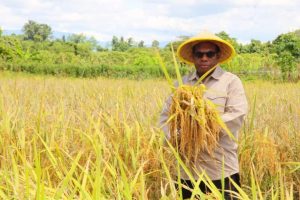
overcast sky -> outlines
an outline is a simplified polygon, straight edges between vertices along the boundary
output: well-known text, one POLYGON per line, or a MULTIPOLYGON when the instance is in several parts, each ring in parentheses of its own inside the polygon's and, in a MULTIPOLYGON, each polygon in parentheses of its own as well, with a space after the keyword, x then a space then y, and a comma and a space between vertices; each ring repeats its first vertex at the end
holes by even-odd
POLYGON ((169 41, 174 39, 180 35, 194 35, 203 30, 208 30, 215 33, 222 31, 226 31, 232 37, 237 38, 239 42, 248 42, 252 39, 258 39, 262 41, 269 41, 274 39, 280 34, 295 30, 300 28, 300 0, 199 0, 99 0, 0 0, 0 27, 5 30, 21 30, 23 25, 29 20, 33 20, 39 23, 45 23, 51 26, 52 30, 57 31, 77 33, 83 33, 90 36, 93 35, 99 40, 104 41, 110 41, 113 35, 127 37, 133 37, 135 41, 144 40, 146 44, 150 44, 152 40, 165 41, 169 41))

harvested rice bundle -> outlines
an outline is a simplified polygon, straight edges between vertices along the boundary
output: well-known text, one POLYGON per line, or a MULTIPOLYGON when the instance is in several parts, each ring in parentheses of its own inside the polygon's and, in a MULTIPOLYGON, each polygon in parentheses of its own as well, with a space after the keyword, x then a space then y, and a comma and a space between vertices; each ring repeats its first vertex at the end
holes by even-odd
POLYGON ((203 96, 206 87, 202 84, 198 86, 180 85, 174 92, 172 98, 170 109, 169 127, 170 131, 170 141, 173 146, 178 148, 179 153, 186 163, 190 162, 194 163, 201 152, 208 152, 212 157, 214 149, 218 146, 219 136, 222 126, 220 123, 220 119, 219 114, 214 104, 208 100, 204 99, 203 96))

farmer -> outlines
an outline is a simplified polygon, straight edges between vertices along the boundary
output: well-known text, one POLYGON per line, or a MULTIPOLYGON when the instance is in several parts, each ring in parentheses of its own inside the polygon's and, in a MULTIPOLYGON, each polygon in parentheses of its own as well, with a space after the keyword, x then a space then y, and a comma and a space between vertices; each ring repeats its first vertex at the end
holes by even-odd
MULTIPOLYGON (((183 77, 183 84, 190 85, 194 85, 201 76, 211 69, 214 68, 201 82, 208 88, 204 94, 204 98, 209 100, 216 105, 222 120, 227 126, 233 135, 238 139, 238 132, 243 124, 244 118, 247 112, 247 101, 241 80, 235 75, 222 69, 218 64, 224 63, 231 59, 235 54, 235 50, 229 43, 214 35, 208 32, 204 32, 183 42, 178 48, 177 53, 178 57, 186 63, 195 65, 195 71, 183 77)), ((227 191, 237 191, 229 179, 229 177, 238 185, 240 185, 240 181, 238 155, 237 150, 238 146, 236 142, 222 129, 220 133, 220 137, 218 145, 214 151, 213 156, 204 151, 200 153, 200 155, 197 159, 193 169, 189 169, 197 181, 198 175, 204 173, 211 179, 216 187, 220 190, 222 189, 222 177, 225 177, 225 198, 228 199, 234 199, 234 195, 230 195, 227 191)), ((167 139, 171 139, 168 125, 169 111, 171 100, 170 96, 164 106, 160 119, 161 126, 166 135, 167 139)), ((190 188, 194 188, 188 176, 183 169, 181 169, 180 178, 182 184, 190 188)), ((211 192, 209 188, 202 181, 199 187, 203 193, 207 193, 211 192)), ((189 198, 192 194, 190 190, 182 188, 182 194, 184 199, 189 198)))

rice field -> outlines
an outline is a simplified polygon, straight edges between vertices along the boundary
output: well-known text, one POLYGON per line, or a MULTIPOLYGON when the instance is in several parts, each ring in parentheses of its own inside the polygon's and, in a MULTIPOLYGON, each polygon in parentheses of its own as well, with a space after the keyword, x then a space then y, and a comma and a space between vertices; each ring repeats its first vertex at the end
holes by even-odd
MULTIPOLYGON (((166 98, 171 91, 166 81, 156 79, 152 80, 136 81, 131 80, 59 78, 43 76, 29 76, 0 74, 0 199, 180 199, 175 189, 171 174, 177 169, 172 163, 178 156, 171 148, 163 147, 163 134, 158 127, 157 123, 160 111, 166 98)), ((244 82, 250 108, 246 121, 240 133, 239 144, 239 152, 242 187, 240 191, 240 199, 300 199, 300 83, 277 83, 258 81, 244 82)), ((208 199, 222 199, 222 192, 213 190, 213 193, 204 198, 208 199)))

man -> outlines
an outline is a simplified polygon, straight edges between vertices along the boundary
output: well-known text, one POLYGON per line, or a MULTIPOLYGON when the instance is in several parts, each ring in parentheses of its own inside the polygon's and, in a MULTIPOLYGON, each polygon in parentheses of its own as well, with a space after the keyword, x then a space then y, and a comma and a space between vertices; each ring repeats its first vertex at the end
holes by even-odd
MULTIPOLYGON (((213 102, 217 107, 222 119, 235 137, 238 138, 238 132, 242 125, 247 111, 247 101, 241 80, 235 75, 229 72, 224 71, 218 64, 226 62, 234 56, 235 52, 233 47, 229 43, 210 33, 205 32, 182 43, 179 47, 177 53, 180 59, 189 64, 194 64, 196 70, 190 74, 183 77, 183 84, 194 85, 200 77, 211 69, 214 69, 201 82, 206 86, 207 90, 204 95, 205 98, 213 102)), ((206 173, 218 189, 222 190, 222 177, 225 177, 225 190, 237 191, 229 179, 229 177, 240 186, 240 181, 237 148, 237 143, 223 130, 221 130, 219 144, 212 157, 206 152, 202 152, 195 164, 195 169, 190 169, 195 179, 198 180, 198 174, 206 173)), ((169 109, 171 98, 169 97, 161 114, 160 122, 168 140, 170 136, 167 122, 169 117, 169 109)), ((186 185, 191 188, 194 188, 185 171, 181 170, 180 176, 182 184, 186 185)), ((189 190, 182 188, 183 198, 188 198, 192 195, 189 190)), ((199 188, 205 193, 211 192, 207 186, 202 182, 199 188)), ((227 192, 225 194, 225 199, 231 199, 235 198, 227 192)))

